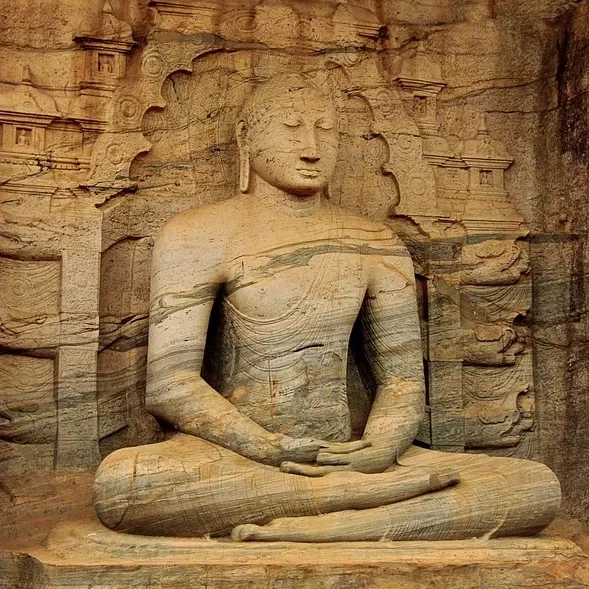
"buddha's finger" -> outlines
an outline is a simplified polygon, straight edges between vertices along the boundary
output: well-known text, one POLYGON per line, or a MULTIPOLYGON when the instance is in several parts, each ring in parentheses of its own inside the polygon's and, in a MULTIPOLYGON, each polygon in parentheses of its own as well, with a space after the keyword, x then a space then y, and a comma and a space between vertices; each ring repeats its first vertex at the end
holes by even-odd
POLYGON ((361 450, 371 446, 371 442, 364 440, 358 440, 351 442, 338 442, 328 443, 326 447, 321 450, 333 454, 347 454, 361 450))
POLYGON ((344 470, 350 470, 350 467, 346 465, 332 466, 318 466, 285 461, 286 462, 281 463, 280 470, 286 473, 312 477, 321 477, 334 472, 338 472, 344 470))
POLYGON ((328 452, 320 452, 317 456, 316 463, 319 465, 345 465, 350 464, 350 458, 345 454, 335 454, 328 452))

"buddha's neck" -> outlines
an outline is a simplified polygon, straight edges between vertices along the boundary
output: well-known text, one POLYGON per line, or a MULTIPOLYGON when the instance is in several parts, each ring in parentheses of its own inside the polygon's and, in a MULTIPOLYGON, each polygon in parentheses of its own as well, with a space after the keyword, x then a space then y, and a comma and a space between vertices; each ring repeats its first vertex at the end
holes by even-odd
POLYGON ((284 191, 266 182, 259 177, 254 176, 251 181, 249 193, 255 198, 263 203, 267 206, 286 215, 296 217, 304 217, 313 215, 321 205, 321 192, 306 196, 297 196, 284 191))

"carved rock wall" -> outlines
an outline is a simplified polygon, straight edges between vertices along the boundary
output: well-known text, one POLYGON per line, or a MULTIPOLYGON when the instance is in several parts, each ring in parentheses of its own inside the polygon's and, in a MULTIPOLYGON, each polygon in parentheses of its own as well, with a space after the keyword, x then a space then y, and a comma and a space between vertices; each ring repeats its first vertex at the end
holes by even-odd
MULTIPOLYGON (((306 4, 297 1, 236 3, 193 0, 59 0, 1 0, 0 61, 0 453, 1 467, 13 473, 42 468, 90 468, 113 448, 157 439, 158 429, 143 407, 150 254, 155 232, 175 211, 232 196, 237 176, 233 123, 244 97, 256 81, 288 69, 310 71, 339 102, 342 137, 339 172, 329 192, 333 201, 396 228, 410 246, 419 277, 429 413, 419 438, 425 443, 446 450, 479 451, 544 459, 561 476, 569 511, 581 517, 587 504, 586 392, 587 374, 585 293, 587 156, 585 73, 589 14, 585 6, 563 0, 427 0, 306 4)), ((368 399, 354 370, 350 389, 357 392, 355 420, 359 429, 368 399)))
POLYGON ((552 65, 556 59, 555 84, 544 94, 549 96, 541 121, 542 132, 536 145, 539 160, 543 164, 537 167, 538 179, 543 189, 536 211, 535 221, 537 232, 532 248, 536 269, 534 276, 535 320, 535 339, 538 358, 536 376, 541 388, 540 418, 546 435, 543 439, 544 456, 555 468, 562 482, 566 508, 582 520, 588 521, 587 503, 589 416, 589 355, 587 351, 588 329, 588 298, 587 265, 589 261, 588 239, 589 221, 587 204, 589 141, 587 112, 589 83, 586 64, 589 53, 589 6, 582 5, 560 17, 554 49, 545 49, 544 62, 552 65))

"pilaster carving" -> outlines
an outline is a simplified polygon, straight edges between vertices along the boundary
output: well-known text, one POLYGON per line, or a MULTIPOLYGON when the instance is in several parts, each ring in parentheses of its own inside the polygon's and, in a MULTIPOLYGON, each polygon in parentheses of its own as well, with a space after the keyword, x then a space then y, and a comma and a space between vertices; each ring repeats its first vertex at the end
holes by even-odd
POLYGON ((435 180, 435 188, 414 201, 404 198, 403 190, 395 212, 412 220, 420 229, 420 233, 410 232, 406 237, 424 275, 426 354, 429 377, 429 433, 421 434, 432 446, 452 450, 481 450, 531 457, 533 453, 533 381, 529 332, 523 320, 531 306, 528 245, 523 239, 528 234, 523 219, 510 202, 503 174, 514 161, 504 144, 493 138, 487 127, 485 114, 481 115, 476 138, 462 140, 453 150, 440 134, 436 114, 437 95, 445 86, 440 67, 426 52, 424 43, 420 42, 416 49, 409 49, 398 59, 394 79, 400 89, 406 110, 419 130, 422 158, 435 180), (423 201, 430 203, 430 213, 424 216, 423 201), (491 385, 490 374, 496 375, 497 384, 491 385))

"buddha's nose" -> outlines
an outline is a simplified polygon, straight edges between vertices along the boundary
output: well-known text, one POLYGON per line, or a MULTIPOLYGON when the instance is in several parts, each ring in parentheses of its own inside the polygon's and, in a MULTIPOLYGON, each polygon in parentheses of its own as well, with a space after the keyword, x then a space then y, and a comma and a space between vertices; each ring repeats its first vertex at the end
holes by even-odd
POLYGON ((317 147, 315 136, 314 129, 310 129, 305 132, 303 148, 300 155, 301 160, 309 162, 315 162, 319 160, 320 156, 318 152, 317 147))

